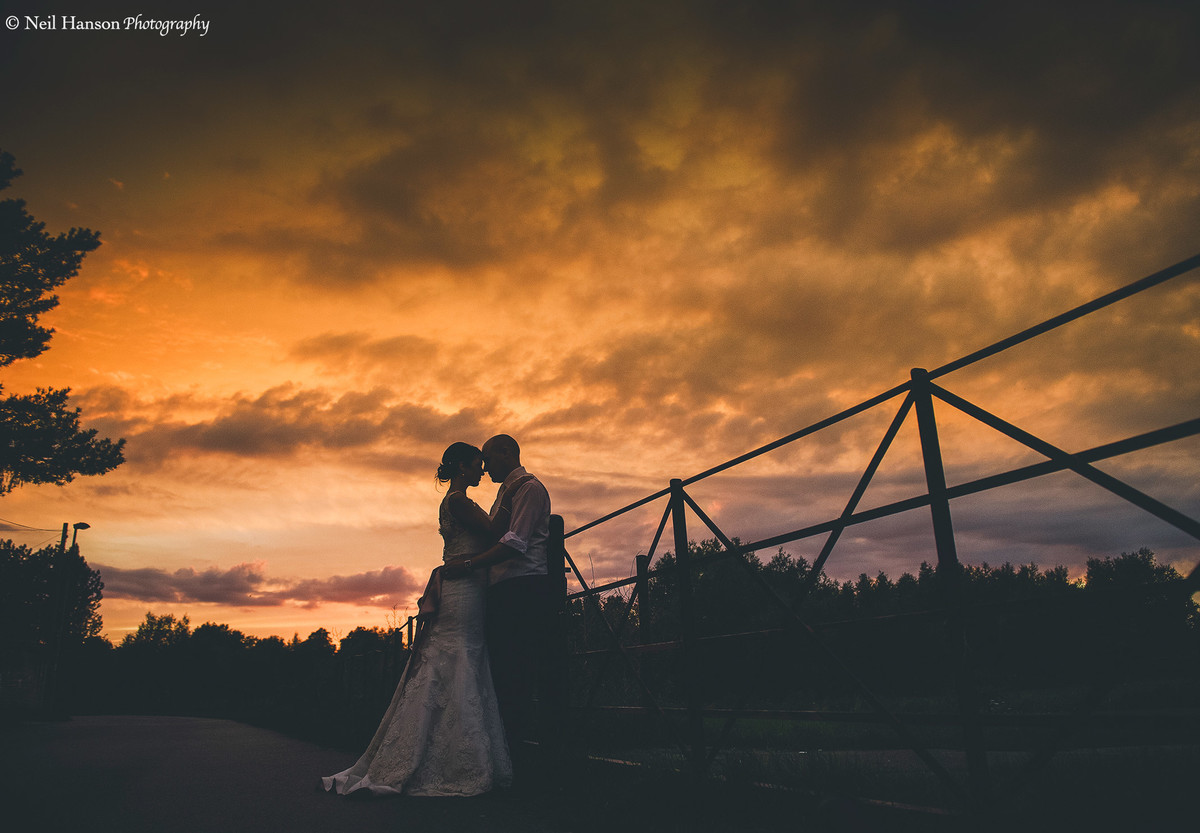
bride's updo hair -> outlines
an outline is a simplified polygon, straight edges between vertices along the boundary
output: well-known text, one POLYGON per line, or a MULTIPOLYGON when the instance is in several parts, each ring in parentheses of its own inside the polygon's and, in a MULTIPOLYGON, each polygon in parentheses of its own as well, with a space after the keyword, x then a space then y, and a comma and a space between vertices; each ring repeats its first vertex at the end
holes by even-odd
POLYGON ((482 452, 474 446, 463 442, 455 442, 447 448, 442 457, 441 463, 437 470, 436 477, 439 483, 448 483, 454 475, 458 472, 460 465, 471 463, 475 460, 482 458, 482 452))

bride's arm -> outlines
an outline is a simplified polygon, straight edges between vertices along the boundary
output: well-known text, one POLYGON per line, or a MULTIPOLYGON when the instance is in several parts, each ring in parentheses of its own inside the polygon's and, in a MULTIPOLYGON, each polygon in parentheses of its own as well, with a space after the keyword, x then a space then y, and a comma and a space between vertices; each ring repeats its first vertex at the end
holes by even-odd
POLYGON ((492 523, 487 514, 475 503, 467 498, 463 492, 457 492, 449 496, 448 508, 453 517, 465 526, 476 532, 491 536, 493 536, 492 523))

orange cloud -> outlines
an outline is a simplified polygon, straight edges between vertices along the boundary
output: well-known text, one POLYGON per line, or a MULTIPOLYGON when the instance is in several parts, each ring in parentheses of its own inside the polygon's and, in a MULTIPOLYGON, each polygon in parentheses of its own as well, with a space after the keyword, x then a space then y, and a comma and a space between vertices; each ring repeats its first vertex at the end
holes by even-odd
MULTIPOLYGON (((349 617, 388 567, 422 573, 438 560, 432 465, 449 441, 515 433, 570 524, 580 523, 902 382, 914 366, 933 367, 1193 253, 1200 220, 1199 54, 1187 41, 1198 11, 1168 2, 1102 7, 1084 19, 1043 3, 925 9, 885 2, 818 8, 794 4, 525 4, 503 9, 466 2, 377 10, 368 26, 352 11, 288 21, 288 35, 263 44, 253 9, 215 55, 200 49, 162 65, 138 43, 13 40, 13 57, 36 82, 14 88, 12 149, 29 175, 16 184, 48 227, 95 226, 107 241, 64 290, 51 352, 5 372, 8 390, 68 384, 89 425, 129 440, 127 465, 105 478, 5 498, 39 529, 86 510, 90 545, 126 589, 110 601, 128 627, 137 594, 178 606, 211 592, 273 600, 263 561, 291 577, 281 584, 349 617), (123 91, 110 111, 91 107, 73 69, 86 64, 123 91), (337 601, 331 574, 357 578, 337 601), (163 87, 190 106, 160 108, 163 87)), ((1187 278, 956 375, 947 386, 1065 447, 1082 447, 1195 416, 1200 296, 1187 278)), ((730 532, 748 539, 836 510, 890 417, 881 410, 703 486, 730 532)), ((1183 553, 1186 542, 1056 481, 1032 502, 1055 506, 1054 520, 1030 522, 1018 500, 963 504, 964 558, 1072 560, 1144 546, 1183 553)), ((978 476, 1025 454, 951 414, 939 415, 956 477, 978 476)), ((876 526, 839 570, 910 568, 921 551, 924 519, 876 526)), ((1143 486, 1194 511, 1195 454, 1187 445, 1178 464, 1151 453, 1125 464, 1143 486)), ((623 575, 653 516, 578 542, 599 574, 623 575)), ((894 457, 880 499, 921 491, 919 457, 894 457)))

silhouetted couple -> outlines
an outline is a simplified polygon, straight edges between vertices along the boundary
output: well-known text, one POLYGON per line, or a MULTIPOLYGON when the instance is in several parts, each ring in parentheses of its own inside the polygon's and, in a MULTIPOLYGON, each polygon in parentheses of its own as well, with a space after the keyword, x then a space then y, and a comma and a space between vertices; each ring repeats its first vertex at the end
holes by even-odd
POLYGON ((529 778, 532 762, 526 750, 539 724, 534 695, 547 679, 553 622, 553 593, 547 569, 547 543, 551 500, 543 484, 521 466, 519 445, 510 435, 497 435, 480 448, 456 442, 445 451, 436 478, 449 487, 439 509, 439 530, 444 542, 443 565, 435 570, 419 606, 422 623, 406 668, 376 734, 356 764, 344 772, 323 779, 325 787, 346 794, 367 789, 370 793, 424 796, 471 796, 513 784, 514 770, 519 783, 529 778), (484 512, 465 492, 480 482, 485 471, 500 487, 490 512, 484 512))

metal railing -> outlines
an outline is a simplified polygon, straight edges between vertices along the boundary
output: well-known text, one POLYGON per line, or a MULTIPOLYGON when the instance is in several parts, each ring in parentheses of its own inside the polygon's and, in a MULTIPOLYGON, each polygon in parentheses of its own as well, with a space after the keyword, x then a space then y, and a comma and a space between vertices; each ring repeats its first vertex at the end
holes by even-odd
MULTIPOLYGON (((591 605, 611 647, 585 654, 602 662, 578 711, 593 709, 598 688, 618 659, 637 686, 642 703, 621 709, 658 715, 697 776, 707 771, 736 718, 751 716, 798 720, 869 721, 886 724, 940 781, 959 811, 984 813, 996 796, 983 727, 1022 719, 983 713, 972 655, 964 648, 953 655, 955 714, 902 716, 889 707, 821 635, 828 625, 814 626, 801 613, 801 606, 783 599, 746 558, 754 552, 826 535, 800 595, 801 602, 814 589, 842 534, 852 526, 929 507, 941 594, 939 608, 917 615, 941 617, 960 647, 979 610, 967 610, 951 508, 956 499, 1068 470, 1196 539, 1200 539, 1199 521, 1094 466, 1097 462, 1200 434, 1200 417, 1073 453, 1063 450, 935 383, 941 378, 1198 268, 1199 254, 933 370, 914 369, 906 381, 809 426, 685 479, 672 479, 669 486, 565 533, 552 534, 552 561, 560 559, 582 589, 564 595, 565 601, 591 605), (706 708, 700 693, 700 646, 763 636, 759 633, 699 637, 692 582, 697 566, 689 556, 688 510, 724 550, 719 557, 742 566, 748 579, 783 618, 784 626, 774 631, 819 655, 855 690, 869 712, 706 708), (899 399, 896 412, 840 514, 824 521, 747 543, 739 542, 720 528, 689 493, 689 486, 899 399), (1045 460, 953 486, 947 482, 933 406, 936 400, 1038 453, 1045 460), (636 576, 591 587, 566 549, 568 540, 664 498, 667 502, 648 550, 635 558, 636 576), (866 510, 858 506, 904 422, 915 414, 926 484, 926 492, 866 510), (674 581, 680 628, 678 639, 647 645, 629 645, 620 637, 635 605, 645 606, 651 581, 674 581), (680 682, 687 701, 683 708, 664 706, 640 674, 635 655, 664 651, 680 653, 680 682), (961 728, 966 773, 965 784, 917 737, 912 725, 936 720, 954 722, 961 728), (619 623, 608 620, 600 603, 600 594, 629 591, 619 623), (669 569, 649 569, 670 521, 674 560, 669 569), (725 729, 710 743, 704 717, 725 717, 725 729)), ((1063 730, 1034 751, 1010 787, 1028 783, 1059 749, 1071 728, 1094 716, 1119 672, 1111 668, 1071 713, 1027 716, 1024 722, 1043 723, 1052 718, 1063 730)), ((1150 592, 1193 594, 1200 588, 1199 564, 1181 582, 1154 588, 1150 592)))

